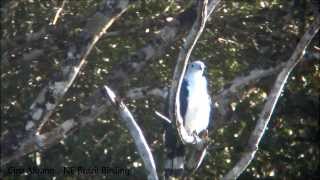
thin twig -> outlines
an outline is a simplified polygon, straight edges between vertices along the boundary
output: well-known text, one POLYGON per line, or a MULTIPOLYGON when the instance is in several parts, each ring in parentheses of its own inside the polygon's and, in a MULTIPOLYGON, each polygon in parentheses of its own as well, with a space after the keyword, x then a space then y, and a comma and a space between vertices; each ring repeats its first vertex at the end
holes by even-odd
POLYGON ((121 118, 122 122, 124 122, 128 129, 133 139, 139 153, 144 163, 146 169, 148 173, 148 179, 153 180, 157 180, 158 178, 155 164, 153 156, 145 138, 140 128, 129 110, 123 102, 119 100, 115 94, 108 86, 104 86, 105 90, 105 94, 107 98, 111 101, 118 111, 121 118))
POLYGON ((155 111, 155 114, 159 117, 166 121, 167 123, 171 124, 171 120, 170 119, 159 112, 157 111, 155 111))
POLYGON ((54 25, 56 24, 64 7, 67 1, 68 0, 63 0, 61 7, 57 10, 56 14, 51 24, 54 25))
POLYGON ((294 68, 301 60, 305 52, 306 48, 309 44, 318 31, 320 24, 320 20, 316 19, 315 21, 308 29, 301 39, 292 55, 282 70, 279 74, 269 95, 269 97, 262 111, 256 124, 255 128, 251 134, 248 144, 247 151, 243 153, 239 161, 235 165, 222 179, 225 180, 232 180, 238 178, 241 174, 247 167, 253 159, 258 149, 259 143, 266 129, 268 123, 270 119, 281 93, 290 73, 294 68))

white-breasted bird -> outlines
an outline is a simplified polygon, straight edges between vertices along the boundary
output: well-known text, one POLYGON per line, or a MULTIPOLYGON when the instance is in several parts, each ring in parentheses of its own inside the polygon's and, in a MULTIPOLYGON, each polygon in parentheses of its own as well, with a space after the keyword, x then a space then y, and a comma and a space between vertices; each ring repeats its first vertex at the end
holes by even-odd
MULTIPOLYGON (((183 119, 184 125, 189 134, 195 133, 200 136, 204 133, 207 135, 207 129, 209 124, 211 111, 211 99, 208 93, 207 86, 207 81, 204 75, 205 65, 202 61, 194 61, 188 65, 181 87, 180 94, 180 112, 183 119)), ((206 152, 206 148, 199 151, 193 151, 191 154, 182 143, 178 140, 179 138, 172 124, 167 124, 165 127, 165 143, 167 152, 167 156, 165 162, 165 176, 179 176, 193 172, 199 167, 203 159, 206 152)))

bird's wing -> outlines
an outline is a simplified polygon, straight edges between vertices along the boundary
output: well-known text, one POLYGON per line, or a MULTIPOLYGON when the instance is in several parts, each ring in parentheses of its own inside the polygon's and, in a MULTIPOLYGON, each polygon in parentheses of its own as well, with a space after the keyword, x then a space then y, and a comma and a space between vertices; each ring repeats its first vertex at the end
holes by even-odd
MULTIPOLYGON (((179 142, 178 135, 176 132, 175 128, 176 127, 171 124, 166 123, 165 128, 165 138, 166 154, 166 158, 164 167, 165 171, 165 176, 182 176, 184 167, 184 161, 185 149, 184 145, 179 142)), ((188 86, 186 81, 183 81, 180 92, 180 112, 182 117, 184 118, 187 108, 187 101, 188 91, 187 86, 188 86)), ((168 103, 166 107, 166 113, 168 117, 169 115, 168 103)))
POLYGON ((183 119, 185 118, 186 113, 188 105, 188 98, 189 92, 188 87, 189 85, 187 80, 185 79, 184 79, 181 86, 180 95, 180 112, 183 119))

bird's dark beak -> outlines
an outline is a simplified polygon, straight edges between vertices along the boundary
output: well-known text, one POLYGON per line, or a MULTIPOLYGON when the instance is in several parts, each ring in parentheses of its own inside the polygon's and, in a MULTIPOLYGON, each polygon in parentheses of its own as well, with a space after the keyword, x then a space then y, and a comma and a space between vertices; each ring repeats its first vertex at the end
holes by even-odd
POLYGON ((204 66, 200 66, 199 68, 201 71, 205 70, 205 67, 204 66))

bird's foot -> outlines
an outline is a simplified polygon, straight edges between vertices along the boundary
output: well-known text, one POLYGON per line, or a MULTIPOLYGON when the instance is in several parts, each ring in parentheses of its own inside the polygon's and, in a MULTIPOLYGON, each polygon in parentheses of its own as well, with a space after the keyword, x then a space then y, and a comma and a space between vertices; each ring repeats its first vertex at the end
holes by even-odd
POLYGON ((209 137, 208 130, 203 130, 203 131, 199 133, 199 137, 202 139, 206 142, 210 141, 209 140, 209 137))

